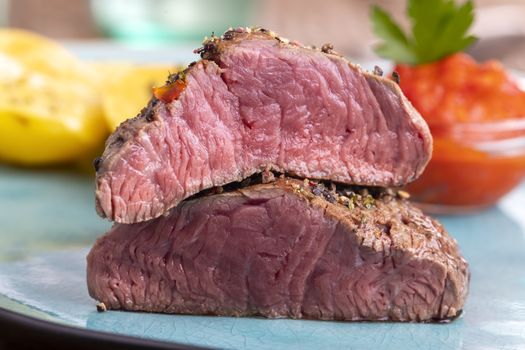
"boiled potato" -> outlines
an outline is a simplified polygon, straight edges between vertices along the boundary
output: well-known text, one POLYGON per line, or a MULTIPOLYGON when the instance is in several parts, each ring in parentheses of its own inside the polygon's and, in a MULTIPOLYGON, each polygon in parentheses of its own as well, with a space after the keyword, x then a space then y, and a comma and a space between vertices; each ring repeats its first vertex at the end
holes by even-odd
POLYGON ((89 154, 102 143, 108 132, 101 109, 98 95, 88 86, 75 82, 58 79, 52 80, 46 77, 34 74, 26 79, 20 79, 10 84, 2 84, 2 88, 7 88, 0 96, 0 159, 13 163, 25 165, 38 165, 58 163, 74 160, 89 154))
POLYGON ((26 165, 39 165, 57 163, 75 160, 91 152, 102 144, 108 132, 101 108, 99 89, 92 68, 79 61, 58 44, 43 37, 22 30, 0 29, 0 160, 26 165))

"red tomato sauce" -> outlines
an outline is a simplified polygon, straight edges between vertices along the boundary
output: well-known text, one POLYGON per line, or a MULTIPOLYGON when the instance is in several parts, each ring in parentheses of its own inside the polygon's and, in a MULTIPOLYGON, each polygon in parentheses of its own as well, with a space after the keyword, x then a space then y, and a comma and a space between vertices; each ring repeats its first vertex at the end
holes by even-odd
POLYGON ((503 132, 496 127, 500 123, 525 118, 525 94, 508 75, 501 64, 495 61, 479 64, 465 54, 456 54, 435 63, 412 67, 398 64, 395 69, 400 75, 400 86, 407 97, 426 120, 429 125, 434 138, 434 150, 432 159, 422 176, 407 187, 416 201, 433 204, 484 207, 494 204, 497 200, 522 181, 525 175, 525 149, 511 152, 493 152, 477 145, 491 141, 507 141, 514 138, 525 137, 524 123, 516 123, 521 127, 503 132), (480 126, 484 132, 472 134, 468 132, 454 133, 455 129, 471 130, 465 126, 480 126))

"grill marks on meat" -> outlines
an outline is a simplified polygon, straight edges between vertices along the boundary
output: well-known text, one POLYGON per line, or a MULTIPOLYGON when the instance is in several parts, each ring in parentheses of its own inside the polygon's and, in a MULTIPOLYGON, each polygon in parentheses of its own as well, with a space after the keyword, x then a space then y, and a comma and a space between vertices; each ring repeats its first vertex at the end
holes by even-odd
POLYGON ((424 121, 408 102, 394 82, 360 70, 338 55, 305 48, 275 37, 267 31, 239 29, 227 32, 224 39, 214 38, 207 41, 200 52, 204 59, 188 67, 184 75, 186 87, 178 99, 169 104, 153 99, 141 115, 123 123, 108 140, 104 154, 97 164, 97 210, 101 216, 123 223, 139 222, 160 216, 183 200, 204 189, 241 180, 265 169, 272 169, 305 177, 336 181, 343 183, 376 186, 400 185, 415 179, 423 170, 431 155, 431 136, 424 121))
POLYGON ((210 195, 182 202, 167 215, 147 222, 130 225, 116 224, 106 235, 99 239, 88 256, 88 283, 90 295, 112 309, 134 310, 173 313, 304 318, 331 320, 370 320, 423 321, 453 317, 459 313, 465 301, 469 276, 466 262, 461 258, 456 243, 438 223, 427 217, 407 202, 388 195, 380 195, 369 208, 358 203, 352 210, 337 201, 332 203, 312 193, 312 187, 302 181, 291 179, 280 179, 272 183, 256 185, 220 194, 210 195))

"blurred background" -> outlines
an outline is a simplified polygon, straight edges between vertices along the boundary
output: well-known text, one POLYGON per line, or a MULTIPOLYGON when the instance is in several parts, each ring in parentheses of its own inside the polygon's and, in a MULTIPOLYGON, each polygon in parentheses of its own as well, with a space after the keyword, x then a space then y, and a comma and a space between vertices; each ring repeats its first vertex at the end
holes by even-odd
MULTIPOLYGON (((196 48, 204 36, 212 32, 221 33, 230 26, 245 25, 258 25, 267 27, 287 37, 296 39, 306 44, 322 45, 328 38, 339 51, 355 59, 368 59, 374 56, 372 49, 373 37, 368 17, 370 3, 377 4, 391 12, 402 22, 407 19, 402 15, 407 1, 401 0, 233 0, 76 0, 0 0, 0 25, 27 29, 68 42, 85 39, 95 42, 110 39, 134 46, 154 46, 160 43, 196 48)), ((521 58, 525 53, 525 0, 476 0, 477 18, 472 31, 482 39, 469 51, 478 61, 490 58, 500 59, 508 67, 525 69, 525 60, 521 58)))

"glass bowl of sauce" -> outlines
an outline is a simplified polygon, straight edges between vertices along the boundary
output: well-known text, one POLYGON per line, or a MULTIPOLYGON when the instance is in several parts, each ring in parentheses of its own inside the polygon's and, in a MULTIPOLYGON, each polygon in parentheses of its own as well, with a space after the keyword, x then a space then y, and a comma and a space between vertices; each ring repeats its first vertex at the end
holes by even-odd
POLYGON ((404 93, 428 123, 434 139, 434 147, 432 159, 421 177, 406 187, 416 202, 427 212, 442 214, 473 212, 492 206, 503 196, 521 183, 525 177, 525 93, 511 76, 507 74, 499 62, 493 61, 479 64, 465 54, 455 54, 434 64, 413 67, 397 65, 396 69, 401 77, 401 87, 404 93))
POLYGON ((474 212, 492 206, 502 197, 522 182, 525 176, 525 118, 488 123, 469 123, 435 126, 431 128, 434 139, 434 147, 433 156, 425 171, 420 178, 407 186, 407 191, 411 193, 413 199, 420 204, 425 211, 440 214, 474 212))

